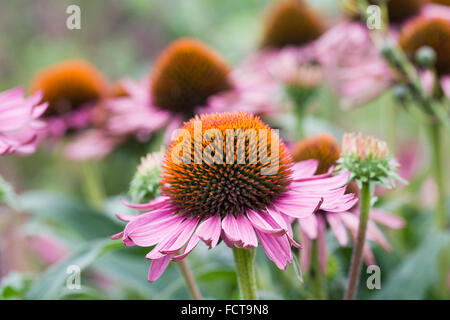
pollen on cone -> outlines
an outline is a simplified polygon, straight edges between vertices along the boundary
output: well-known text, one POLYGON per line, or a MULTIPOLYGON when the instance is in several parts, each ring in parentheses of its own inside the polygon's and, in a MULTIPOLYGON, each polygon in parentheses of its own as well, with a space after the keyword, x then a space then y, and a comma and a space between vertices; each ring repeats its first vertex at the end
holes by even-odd
POLYGON ((151 77, 151 90, 154 103, 157 107, 190 116, 194 114, 195 108, 204 106, 210 96, 232 88, 228 78, 230 68, 219 55, 210 48, 199 41, 187 38, 183 38, 172 43, 169 47, 164 50, 155 63, 151 77))
POLYGON ((415 55, 417 50, 424 46, 429 46, 435 50, 437 58, 435 66, 437 71, 440 75, 450 73, 450 22, 444 19, 438 18, 433 18, 419 17, 406 24, 401 31, 399 38, 399 44, 411 60, 415 60, 415 55))
POLYGON ((308 43, 318 38, 325 30, 325 25, 321 17, 315 12, 311 10, 303 0, 281 0, 274 4, 269 10, 267 19, 265 23, 264 32, 261 44, 262 47, 267 48, 273 47, 278 48, 286 46, 300 46, 308 43))
POLYGON ((295 162, 297 162, 311 159, 315 159, 319 161, 319 166, 316 173, 319 174, 326 173, 331 166, 335 165, 341 154, 341 149, 339 144, 334 138, 334 137, 328 134, 322 134, 317 136, 304 139, 297 143, 294 149, 293 154, 293 158, 295 162))
POLYGON ((233 112, 229 113, 207 114, 193 118, 182 127, 183 135, 179 135, 174 141, 167 152, 164 160, 162 176, 163 191, 180 210, 200 216, 240 214, 249 209, 257 210, 269 206, 289 188, 292 160, 284 145, 273 131, 257 117, 245 112, 233 112), (213 153, 207 152, 213 143, 212 141, 217 141, 217 147, 213 153), (194 137, 198 137, 198 133, 204 135, 197 148, 194 137), (222 157, 211 159, 219 154, 220 149, 222 157), (196 159, 196 154, 201 156, 200 163, 196 159), (180 151, 180 146, 187 148, 180 151), (222 164, 216 161, 221 158, 222 164), (209 133, 212 138, 207 138, 209 133))
POLYGON ((32 92, 43 91, 43 101, 49 102, 49 107, 45 115, 58 115, 63 114, 80 106, 86 103, 98 100, 107 94, 107 82, 103 75, 93 66, 84 60, 75 59, 64 61, 41 70, 33 79, 30 86, 32 92))

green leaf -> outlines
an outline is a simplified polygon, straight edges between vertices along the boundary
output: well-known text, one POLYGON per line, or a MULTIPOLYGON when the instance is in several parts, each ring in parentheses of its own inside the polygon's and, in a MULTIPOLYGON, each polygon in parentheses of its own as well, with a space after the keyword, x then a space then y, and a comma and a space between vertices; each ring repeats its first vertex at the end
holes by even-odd
POLYGON ((88 240, 111 236, 121 230, 120 224, 109 217, 84 204, 83 202, 65 195, 53 192, 43 191, 29 192, 19 196, 20 210, 33 214, 36 218, 53 223, 60 226, 64 226, 68 229, 76 233, 82 240, 88 240))
MULTIPOLYGON (((91 265, 94 261, 107 252, 121 247, 122 243, 118 242, 114 242, 109 239, 98 239, 86 243, 74 251, 72 255, 63 261, 50 267, 35 281, 26 295, 25 298, 30 300, 45 299, 57 299, 62 295, 67 293, 67 291, 64 292, 66 282, 69 275, 67 272, 68 271, 68 267, 74 265, 79 267, 81 271, 91 265)), ((81 285, 83 288, 83 276, 81 272, 81 285)))

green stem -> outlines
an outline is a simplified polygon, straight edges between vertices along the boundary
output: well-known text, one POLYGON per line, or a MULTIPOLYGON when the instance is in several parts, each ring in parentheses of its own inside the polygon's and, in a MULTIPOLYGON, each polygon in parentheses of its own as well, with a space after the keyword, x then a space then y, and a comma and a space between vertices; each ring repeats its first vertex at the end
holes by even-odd
POLYGON ((432 168, 434 176, 438 191, 438 201, 436 211, 436 224, 439 230, 445 230, 446 226, 446 214, 445 210, 446 204, 445 194, 444 177, 443 167, 442 162, 441 133, 441 127, 437 122, 428 126, 429 130, 429 134, 430 142, 432 150, 432 168))
POLYGON ((371 203, 371 195, 370 186, 369 182, 364 182, 361 189, 360 194, 360 216, 357 236, 355 241, 348 280, 347 288, 344 297, 345 300, 351 300, 355 299, 358 284, 360 275, 363 255, 363 251, 365 242, 367 226, 369 215, 371 203))
MULTIPOLYGON (((445 187, 444 183, 445 179, 444 175, 442 159, 441 128, 440 124, 437 122, 428 126, 430 142, 432 149, 432 169, 438 192, 438 199, 435 217, 436 228, 445 232, 447 226, 446 215, 446 206, 445 187)), ((439 283, 438 285, 439 293, 443 299, 447 298, 449 296, 447 284, 447 280, 450 261, 448 248, 444 248, 438 258, 439 283)))
POLYGON ((194 300, 201 300, 203 299, 199 289, 192 272, 186 259, 182 259, 184 260, 180 260, 177 264, 179 265, 180 269, 181 272, 185 280, 186 285, 191 295, 194 300))
POLYGON ((312 253, 311 260, 312 258, 312 267, 311 274, 314 299, 319 300, 326 300, 326 286, 324 277, 320 269, 319 259, 318 244, 316 239, 312 243, 311 253, 312 253))
POLYGON ((254 266, 255 250, 253 249, 242 249, 233 247, 233 253, 236 266, 236 270, 238 281, 240 291, 241 299, 248 300, 256 300, 258 299, 257 295, 256 284, 255 270, 254 266))
POLYGON ((83 177, 82 182, 82 189, 86 198, 88 202, 92 207, 97 209, 101 209, 105 198, 105 194, 102 179, 100 173, 97 169, 94 163, 90 162, 82 162, 81 167, 83 177))

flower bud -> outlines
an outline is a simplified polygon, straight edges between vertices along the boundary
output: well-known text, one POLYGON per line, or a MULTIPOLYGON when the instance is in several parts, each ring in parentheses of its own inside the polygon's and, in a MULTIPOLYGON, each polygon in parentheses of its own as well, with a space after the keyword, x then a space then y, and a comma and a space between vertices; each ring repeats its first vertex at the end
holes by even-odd
POLYGON ((419 66, 419 67, 427 69, 432 67, 435 65, 436 61, 436 54, 435 50, 431 47, 429 46, 422 46, 416 53, 415 58, 416 62, 419 66))
POLYGON ((340 170, 348 170, 351 174, 350 179, 356 181, 360 185, 363 183, 377 183, 389 188, 394 187, 394 180, 404 181, 397 175, 396 170, 398 166, 397 162, 390 156, 386 143, 373 137, 368 136, 364 136, 360 133, 348 133, 344 135, 342 147, 342 156, 338 161, 340 170))
POLYGON ((164 151, 148 153, 146 156, 141 158, 141 162, 131 182, 129 192, 132 198, 133 202, 138 203, 143 203, 153 199, 157 197, 160 193, 160 174, 164 151))

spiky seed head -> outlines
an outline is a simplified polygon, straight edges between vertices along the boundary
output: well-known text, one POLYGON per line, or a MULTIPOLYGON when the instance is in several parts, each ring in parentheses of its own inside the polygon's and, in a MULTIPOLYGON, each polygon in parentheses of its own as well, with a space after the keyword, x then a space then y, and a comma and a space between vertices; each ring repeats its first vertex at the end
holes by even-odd
POLYGON ((69 111, 74 110, 86 103, 97 101, 107 94, 107 82, 103 75, 93 66, 84 60, 76 59, 64 61, 46 68, 36 74, 31 83, 31 92, 42 90, 44 95, 42 101, 49 101, 49 106, 45 114, 46 116, 61 115, 69 111))
POLYGON ((196 108, 204 106, 210 96, 232 88, 228 75, 230 71, 229 67, 217 53, 199 41, 188 38, 183 38, 175 41, 167 47, 159 57, 155 63, 151 77, 151 91, 154 105, 160 108, 185 115, 187 117, 193 116, 196 108))
POLYGON ((306 3, 302 0, 279 0, 269 9, 267 18, 265 23, 261 47, 266 48, 281 48, 287 46, 299 46, 304 45, 320 37, 325 30, 325 24, 323 18, 317 13, 310 9, 306 3))
POLYGON ((240 215, 250 209, 256 210, 263 209, 271 204, 286 192, 291 181, 290 177, 292 160, 284 145, 274 131, 254 115, 244 112, 232 112, 197 116, 184 124, 181 132, 172 143, 165 156, 162 172, 163 194, 169 196, 173 204, 177 206, 181 212, 185 212, 195 216, 207 217, 213 215, 224 216, 228 214, 240 215), (222 149, 222 164, 218 161, 212 161, 212 157, 220 154, 222 149), (216 148, 212 153, 205 153, 211 147, 212 141, 217 141, 216 148), (187 151, 187 155, 178 153, 180 145, 185 146, 187 151), (204 136, 196 146, 195 139, 199 134, 204 136), (200 161, 196 161, 195 154, 202 156, 200 161), (185 161, 177 161, 178 156, 184 157, 185 161), (214 138, 204 138, 214 133, 214 138), (264 157, 264 147, 267 152, 264 157))
POLYGON ((311 159, 315 159, 319 161, 319 166, 317 170, 317 174, 326 173, 330 167, 336 165, 336 161, 340 158, 341 153, 341 149, 339 144, 334 138, 334 137, 328 134, 320 134, 320 135, 313 137, 306 138, 297 143, 294 149, 293 154, 293 158, 295 162, 297 162, 311 159))

